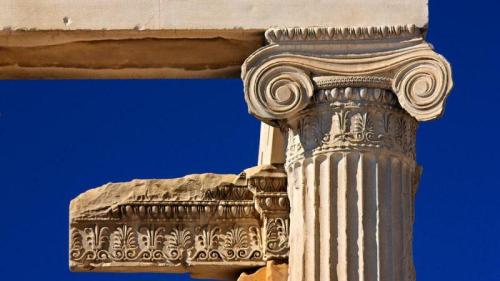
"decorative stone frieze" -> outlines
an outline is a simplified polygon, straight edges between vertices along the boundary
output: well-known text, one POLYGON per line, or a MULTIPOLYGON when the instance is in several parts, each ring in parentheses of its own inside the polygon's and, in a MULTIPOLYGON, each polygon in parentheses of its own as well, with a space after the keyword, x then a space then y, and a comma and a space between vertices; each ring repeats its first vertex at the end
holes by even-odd
POLYGON ((281 166, 261 166, 247 170, 239 175, 219 175, 209 174, 188 176, 179 179, 165 180, 138 180, 126 183, 110 184, 86 192, 72 201, 70 208, 70 268, 76 271, 118 271, 191 272, 193 277, 231 279, 237 277, 242 270, 254 268, 265 265, 266 261, 275 259, 282 260, 288 258, 288 222, 289 204, 286 192, 286 174, 281 166))
POLYGON ((289 281, 329 281, 342 280, 415 281, 415 275, 412 256, 412 238, 414 199, 420 173, 416 160, 415 142, 418 122, 437 118, 442 115, 446 99, 452 87, 451 70, 447 61, 433 51, 431 45, 424 40, 424 32, 414 26, 396 26, 392 27, 328 28, 296 28, 267 30, 266 36, 270 45, 257 51, 246 60, 242 73, 249 112, 264 122, 281 130, 286 140, 286 168, 288 179, 288 193, 290 202, 289 281))

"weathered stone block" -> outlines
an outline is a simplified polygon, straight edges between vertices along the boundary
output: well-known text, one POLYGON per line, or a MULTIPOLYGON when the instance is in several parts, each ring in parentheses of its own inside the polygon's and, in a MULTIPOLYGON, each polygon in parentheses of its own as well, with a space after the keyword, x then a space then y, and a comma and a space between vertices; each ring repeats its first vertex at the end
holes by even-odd
POLYGON ((70 205, 70 268, 75 271, 157 272, 190 272, 194 278, 202 278, 234 280, 243 271, 265 266, 266 262, 275 259, 282 260, 288 258, 288 221, 289 205, 286 193, 286 176, 281 166, 260 166, 245 171, 239 175, 222 175, 210 174, 192 175, 177 179, 159 180, 136 180, 124 183, 112 183, 87 191, 73 200, 70 205))
POLYGON ((14 29, 32 29, 45 30, 56 29, 67 30, 90 29, 95 30, 112 29, 265 29, 276 26, 285 27, 331 26, 335 27, 358 26, 383 26, 415 24, 419 27, 427 26, 428 11, 427 0, 323 0, 319 1, 309 0, 216 0, 164 0, 156 1, 128 0, 125 5, 121 0, 102 1, 98 0, 28 0, 24 1, 14 0, 3 0, 0 4, 0 27, 14 29))
POLYGON ((273 261, 269 261, 266 266, 261 268, 254 273, 250 274, 242 273, 238 279, 238 281, 287 281, 288 277, 288 264, 277 264, 273 261))

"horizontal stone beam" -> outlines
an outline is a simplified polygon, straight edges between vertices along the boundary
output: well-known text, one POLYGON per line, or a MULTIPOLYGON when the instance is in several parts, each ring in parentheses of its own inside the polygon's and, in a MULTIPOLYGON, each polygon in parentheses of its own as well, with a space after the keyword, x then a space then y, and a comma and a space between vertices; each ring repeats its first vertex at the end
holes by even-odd
POLYGON ((132 30, 108 30, 100 31, 80 30, 70 31, 49 30, 45 31, 0 31, 0 79, 75 78, 188 78, 239 77, 241 64, 248 56, 264 44, 263 31, 253 30, 148 30, 144 31, 132 30))
POLYGON ((282 27, 309 26, 372 26, 416 24, 419 28, 426 26, 428 13, 427 0, 269 0, 158 0, 154 1, 134 0, 84 0, 1 0, 0 5, 0 27, 12 29, 35 29, 42 30, 59 29, 63 30, 144 29, 264 29, 274 26, 282 27))

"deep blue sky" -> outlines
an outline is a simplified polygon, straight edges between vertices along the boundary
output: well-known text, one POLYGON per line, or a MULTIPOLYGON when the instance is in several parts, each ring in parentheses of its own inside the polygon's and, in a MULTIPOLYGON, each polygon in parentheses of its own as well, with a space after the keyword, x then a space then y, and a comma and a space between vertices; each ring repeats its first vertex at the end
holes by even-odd
MULTIPOLYGON (((0 81, 0 184, 2 199, 0 210, 3 217, 0 229, 0 280, 80 280, 84 281, 189 280, 186 276, 175 275, 70 273, 68 269, 68 205, 70 200, 83 191, 110 181, 128 181, 135 178, 168 178, 201 172, 236 173, 255 164, 257 155, 259 122, 247 114, 240 80, 145 80, 141 81, 0 81)), ((499 29, 495 26, 498 19, 498 10, 493 1, 455 1, 431 0, 431 22, 428 40, 453 64, 455 87, 449 100, 444 118, 421 125, 418 136, 418 162, 425 167, 417 197, 414 250, 418 281, 500 281, 500 216, 499 111, 500 96, 499 83, 499 29)))

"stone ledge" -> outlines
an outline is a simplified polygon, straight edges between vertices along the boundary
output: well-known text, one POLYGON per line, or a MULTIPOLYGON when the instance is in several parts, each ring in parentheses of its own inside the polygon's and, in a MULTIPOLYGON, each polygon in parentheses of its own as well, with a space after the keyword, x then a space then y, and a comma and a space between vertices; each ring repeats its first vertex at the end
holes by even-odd
POLYGON ((2 0, 0 4, 0 28, 21 29, 62 29, 67 30, 90 29, 94 30, 133 29, 229 29, 237 28, 248 29, 266 29, 273 26, 285 27, 304 26, 357 26, 415 24, 421 28, 427 24, 428 11, 427 0, 330 0, 326 1, 300 0, 219 0, 215 1, 203 0, 159 0, 155 1, 133 0, 105 0, 2 0))
POLYGON ((241 64, 253 52, 264 45, 264 30, 160 30, 156 31, 120 30, 94 31, 87 30, 69 31, 0 31, 0 79, 75 79, 160 78, 230 78, 239 76, 241 64))

